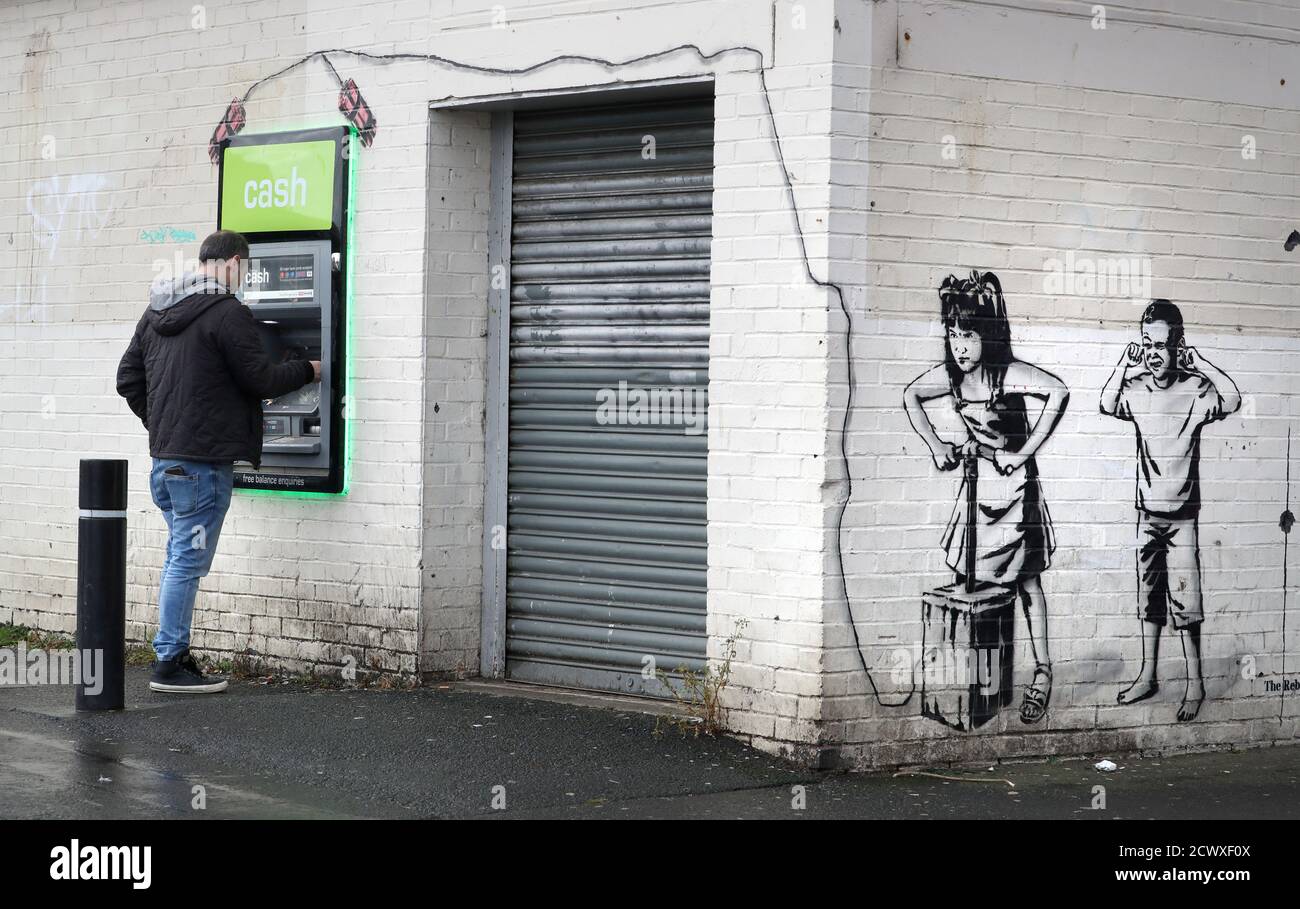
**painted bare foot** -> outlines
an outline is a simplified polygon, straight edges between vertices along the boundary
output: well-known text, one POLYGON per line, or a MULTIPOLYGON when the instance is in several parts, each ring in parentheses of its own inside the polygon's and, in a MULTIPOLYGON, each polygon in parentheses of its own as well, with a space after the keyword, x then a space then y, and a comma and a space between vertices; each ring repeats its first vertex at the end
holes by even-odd
POLYGON ((1146 699, 1157 693, 1159 689, 1159 682, 1154 678, 1140 677, 1127 688, 1122 690, 1117 697, 1117 703, 1123 705, 1132 704, 1146 699))
POLYGON ((1177 713, 1177 720, 1182 721, 1189 721, 1194 719, 1198 714, 1205 697, 1203 684, 1199 682, 1188 682, 1185 695, 1177 713))

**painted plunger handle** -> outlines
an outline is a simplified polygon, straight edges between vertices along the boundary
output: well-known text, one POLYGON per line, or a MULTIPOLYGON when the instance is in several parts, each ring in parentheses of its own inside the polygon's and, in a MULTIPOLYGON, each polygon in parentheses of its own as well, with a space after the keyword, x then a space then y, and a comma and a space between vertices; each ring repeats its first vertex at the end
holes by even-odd
POLYGON ((965 473, 966 504, 965 551, 965 591, 970 594, 974 591, 976 584, 975 578, 977 559, 976 553, 977 533, 977 513, 978 457, 974 454, 970 454, 965 457, 964 467, 965 473))

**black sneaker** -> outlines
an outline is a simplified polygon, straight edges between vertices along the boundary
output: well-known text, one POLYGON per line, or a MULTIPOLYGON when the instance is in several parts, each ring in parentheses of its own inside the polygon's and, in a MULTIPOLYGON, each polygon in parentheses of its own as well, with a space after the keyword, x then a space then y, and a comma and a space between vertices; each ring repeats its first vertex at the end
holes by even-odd
POLYGON ((226 690, 228 686, 227 680, 205 676, 188 649, 173 659, 156 661, 150 683, 150 688, 155 691, 178 693, 218 693, 226 690))

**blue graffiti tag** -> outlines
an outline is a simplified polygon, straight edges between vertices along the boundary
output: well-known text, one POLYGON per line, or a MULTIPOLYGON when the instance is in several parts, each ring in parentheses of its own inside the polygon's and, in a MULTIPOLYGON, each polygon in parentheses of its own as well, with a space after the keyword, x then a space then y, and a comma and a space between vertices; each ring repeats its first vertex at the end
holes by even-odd
POLYGON ((193 231, 180 229, 169 226, 165 226, 152 230, 142 229, 140 233, 140 239, 146 243, 157 244, 168 242, 192 242, 196 240, 196 235, 193 231))

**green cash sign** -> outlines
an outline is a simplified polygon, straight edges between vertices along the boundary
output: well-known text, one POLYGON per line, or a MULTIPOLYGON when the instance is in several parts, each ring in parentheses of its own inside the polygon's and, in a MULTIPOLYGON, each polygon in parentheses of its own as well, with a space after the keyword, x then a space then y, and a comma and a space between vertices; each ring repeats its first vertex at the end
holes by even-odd
POLYGON ((222 174, 221 228, 245 233, 309 230, 328 230, 332 223, 336 142, 327 140, 274 144, 229 146, 225 149, 222 174))

